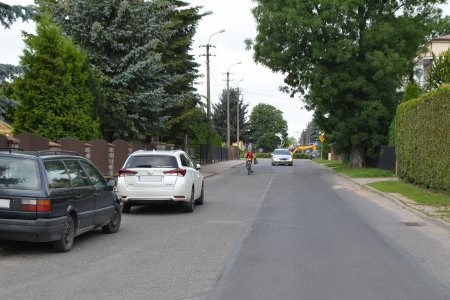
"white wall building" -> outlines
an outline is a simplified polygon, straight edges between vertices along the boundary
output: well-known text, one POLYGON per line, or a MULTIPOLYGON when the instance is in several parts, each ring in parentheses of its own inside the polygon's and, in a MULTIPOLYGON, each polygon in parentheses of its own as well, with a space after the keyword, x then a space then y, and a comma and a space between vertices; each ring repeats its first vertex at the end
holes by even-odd
POLYGON ((449 49, 450 45, 450 34, 439 36, 432 39, 424 46, 423 50, 418 53, 417 62, 417 68, 415 73, 417 81, 420 87, 426 87, 428 84, 427 78, 430 70, 433 57, 433 53, 436 57, 437 56, 449 49))

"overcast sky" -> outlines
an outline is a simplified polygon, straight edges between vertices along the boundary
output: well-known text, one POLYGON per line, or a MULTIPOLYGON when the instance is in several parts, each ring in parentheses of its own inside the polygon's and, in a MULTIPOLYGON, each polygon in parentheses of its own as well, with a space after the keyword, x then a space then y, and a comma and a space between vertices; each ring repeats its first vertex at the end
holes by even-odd
MULTIPOLYGON (((312 118, 312 113, 302 109, 303 103, 297 98, 291 98, 286 94, 280 92, 279 88, 283 83, 283 75, 275 74, 270 70, 260 65, 255 64, 252 57, 254 53, 245 50, 244 39, 249 38, 254 38, 256 34, 255 22, 250 10, 254 5, 252 0, 184 0, 194 6, 202 6, 201 12, 212 11, 211 15, 206 16, 200 21, 193 45, 193 50, 197 60, 201 65, 199 71, 204 77, 199 79, 196 86, 199 94, 206 96, 206 59, 204 55, 207 50, 199 46, 207 44, 209 37, 214 33, 224 29, 225 33, 215 34, 209 42, 217 48, 211 48, 211 54, 215 55, 210 58, 211 99, 212 103, 217 103, 219 96, 226 85, 226 72, 230 69, 230 87, 240 86, 244 96, 244 102, 249 104, 249 111, 260 102, 272 105, 283 112, 283 116, 288 124, 288 132, 289 136, 299 137, 301 132, 312 118), (240 61, 240 65, 232 65, 240 61)), ((1 41, 0 46, 0 63, 18 64, 19 57, 22 53, 23 47, 22 37, 20 31, 34 32, 34 24, 17 22, 8 30, 0 28, 1 41)), ((33 4, 33 0, 0 0, 0 2, 19 5, 33 4)), ((448 15, 450 5, 443 7, 448 15)))

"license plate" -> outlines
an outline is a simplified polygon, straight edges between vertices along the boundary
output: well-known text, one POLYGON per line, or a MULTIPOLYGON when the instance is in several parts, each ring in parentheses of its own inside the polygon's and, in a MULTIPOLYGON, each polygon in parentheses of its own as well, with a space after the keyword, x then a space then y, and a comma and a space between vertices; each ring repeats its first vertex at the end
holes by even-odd
POLYGON ((139 177, 138 181, 141 182, 161 182, 162 180, 162 176, 139 176, 139 177))
POLYGON ((0 208, 10 208, 10 200, 8 199, 0 199, 0 208))

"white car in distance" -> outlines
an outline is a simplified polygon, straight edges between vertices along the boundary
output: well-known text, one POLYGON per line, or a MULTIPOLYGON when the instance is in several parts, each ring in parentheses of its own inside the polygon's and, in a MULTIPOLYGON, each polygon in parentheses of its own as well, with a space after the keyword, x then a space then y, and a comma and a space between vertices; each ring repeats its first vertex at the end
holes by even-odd
POLYGON ((117 190, 123 202, 123 213, 129 213, 133 205, 158 204, 179 204, 183 205, 186 212, 193 212, 195 204, 203 205, 204 201, 204 183, 203 176, 200 172, 200 165, 194 163, 191 159, 184 151, 178 150, 164 150, 150 151, 140 150, 131 154, 125 162, 123 168, 119 170, 119 176, 117 182, 117 190))
POLYGON ((272 154, 272 165, 287 165, 292 166, 293 164, 293 158, 289 150, 290 149, 275 149, 273 153, 272 154))

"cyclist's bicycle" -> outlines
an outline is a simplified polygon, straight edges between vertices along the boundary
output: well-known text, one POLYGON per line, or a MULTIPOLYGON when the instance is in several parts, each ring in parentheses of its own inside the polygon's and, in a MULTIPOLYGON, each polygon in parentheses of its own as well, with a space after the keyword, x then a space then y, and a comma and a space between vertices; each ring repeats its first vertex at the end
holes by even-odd
POLYGON ((252 162, 252 158, 247 158, 246 162, 246 166, 248 173, 249 176, 252 172, 253 174, 252 168, 251 170, 252 162))

